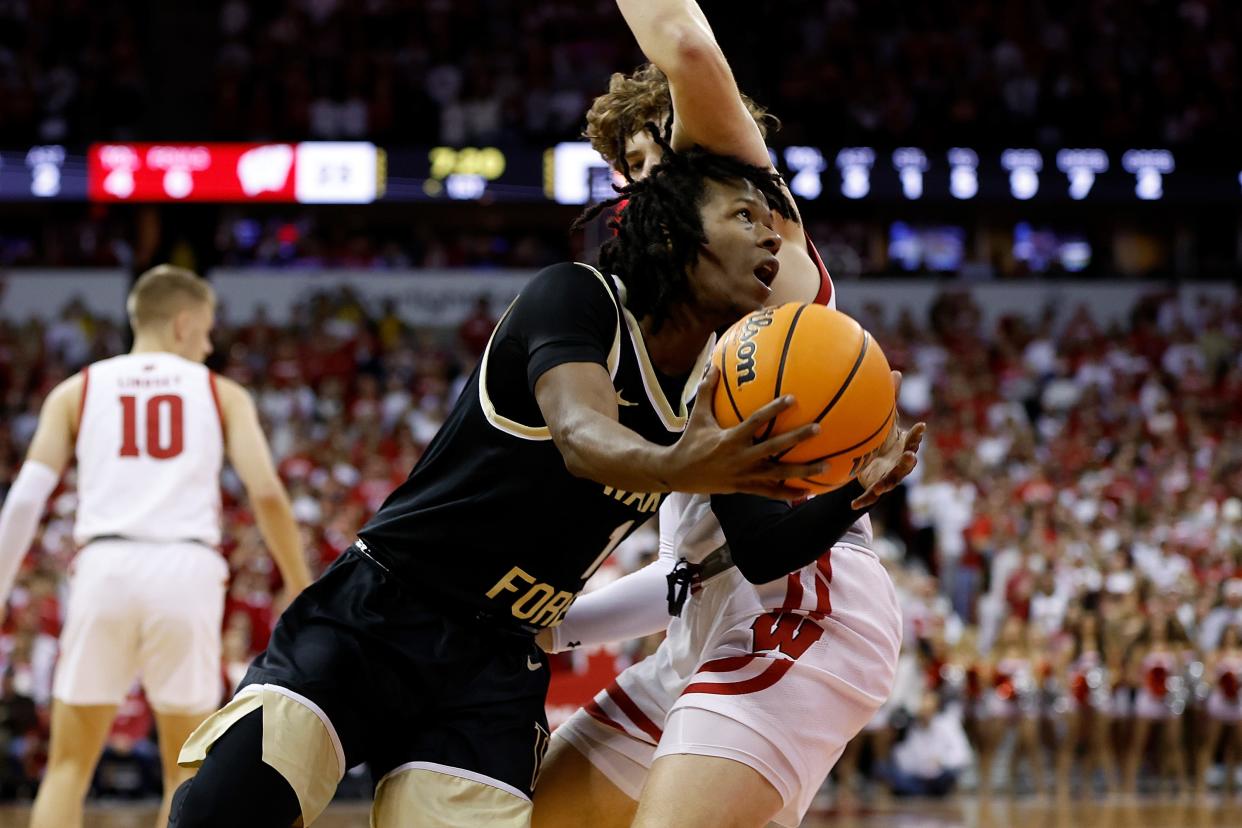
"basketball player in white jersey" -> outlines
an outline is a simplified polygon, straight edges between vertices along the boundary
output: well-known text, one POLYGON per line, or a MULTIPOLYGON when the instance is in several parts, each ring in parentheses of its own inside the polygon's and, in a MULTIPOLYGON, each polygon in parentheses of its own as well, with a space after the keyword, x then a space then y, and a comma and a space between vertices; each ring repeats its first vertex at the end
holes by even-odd
MULTIPOLYGON (((733 546, 739 533, 723 530, 708 498, 673 493, 660 509, 661 555, 655 563, 581 599, 544 641, 554 650, 627 639, 668 629, 668 636, 653 655, 630 668, 554 733, 535 797, 534 826, 729 826, 798 825, 842 750, 890 695, 901 638, 901 617, 891 581, 873 551, 870 519, 864 516, 829 550, 802 537, 800 562, 789 568, 730 566, 726 535, 733 546), (675 565, 688 571, 690 596, 678 617, 668 615, 677 585, 669 583, 667 609, 665 577, 675 565)), ((672 100, 672 148, 696 145, 766 166, 771 162, 760 126, 766 115, 740 93, 703 14, 693 0, 617 0, 623 15, 652 64, 627 77, 616 76, 588 115, 588 135, 606 158, 624 173, 640 178, 659 162, 660 148, 642 129, 645 122, 663 123, 672 100)), ((783 241, 770 304, 798 301, 836 306, 831 280, 797 215, 776 217, 783 241)), ((866 487, 904 462, 912 469, 923 426, 897 430, 860 477, 866 487)), ((773 526, 746 533, 774 557, 794 558, 775 514, 773 526)))
POLYGON ((140 276, 126 303, 135 338, 131 352, 95 363, 56 386, 46 399, 26 459, 0 511, 0 600, 6 600, 47 502, 72 456, 77 455, 79 502, 73 538, 81 549, 72 565, 67 613, 54 680, 49 764, 34 805, 31 828, 69 828, 82 825, 83 801, 115 714, 136 678, 140 678, 157 723, 165 796, 156 824, 165 826, 170 795, 192 772, 177 767, 176 756, 190 733, 218 705, 221 697, 221 629, 228 565, 217 549, 221 537, 219 475, 225 453, 246 488, 261 532, 290 592, 298 592, 311 580, 287 495, 276 473, 250 396, 236 383, 211 372, 201 363, 210 353, 216 300, 209 285, 186 270, 162 265, 140 276))

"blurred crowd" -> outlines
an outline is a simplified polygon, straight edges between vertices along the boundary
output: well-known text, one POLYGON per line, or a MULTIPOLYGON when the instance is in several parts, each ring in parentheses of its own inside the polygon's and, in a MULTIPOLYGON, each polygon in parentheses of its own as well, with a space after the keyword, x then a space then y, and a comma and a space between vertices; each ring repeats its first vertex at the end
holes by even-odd
MULTIPOLYGON (((637 65, 641 57, 612 0, 548 0, 534 9, 513 0, 374 0, 354 5, 336 0, 219 0, 172 13, 151 2, 143 15, 118 0, 8 0, 0 4, 0 143, 66 142, 167 137, 169 127, 201 139, 365 139, 414 144, 561 140, 579 133, 585 104, 605 87, 609 72, 637 65)), ((1237 44, 1242 37, 1242 8, 1225 0, 1085 0, 997 4, 980 0, 944 0, 919 4, 849 0, 789 0, 757 7, 705 0, 705 7, 744 87, 790 124, 789 141, 930 145, 1028 143, 1236 146, 1242 137, 1237 44)))
POLYGON ((221 267, 291 268, 348 268, 374 270, 415 269, 445 269, 540 268, 568 258, 571 238, 564 226, 542 231, 501 230, 484 216, 467 229, 431 227, 424 223, 407 221, 384 227, 360 214, 337 216, 311 211, 261 218, 243 212, 225 211, 218 221, 214 242, 214 258, 221 267))
MULTIPOLYGON (((1242 754, 1242 500, 1242 305, 1183 307, 1163 295, 1142 302, 1127 325, 1102 329, 1084 308, 1055 325, 1052 317, 1007 318, 987 327, 968 295, 949 292, 937 299, 926 319, 892 318, 879 306, 858 313, 903 374, 902 409, 932 424, 916 474, 874 512, 877 548, 902 592, 906 639, 895 694, 845 755, 836 776, 839 795, 849 797, 880 789, 933 794, 967 786, 1038 790, 1054 782, 1132 788, 1166 779, 1186 785, 1219 784, 1242 754)), ((217 328, 211 366, 252 389, 300 524, 312 571, 322 571, 411 467, 443 421, 491 334, 495 311, 482 302, 456 330, 411 329, 388 302, 370 307, 348 292, 319 293, 295 310, 293 324, 278 327, 263 317, 217 328)), ((73 472, 55 496, 0 629, 0 796, 28 795, 43 763, 51 678, 72 556, 73 472)), ((16 473, 46 392, 81 365, 125 350, 124 330, 74 304, 50 322, 0 319, 0 495, 16 473)), ((222 686, 232 686, 265 643, 285 598, 234 476, 225 473, 225 554, 233 572, 225 617, 222 686)), ((97 790, 141 793, 158 779, 150 712, 136 692, 113 729, 97 790)))
POLYGON ((141 270, 141 238, 149 240, 151 227, 158 227, 162 257, 196 270, 223 267, 278 269, 331 268, 381 270, 461 268, 540 268, 571 257, 572 239, 563 222, 552 229, 499 230, 483 210, 470 228, 432 226, 404 215, 401 221, 380 222, 372 215, 309 209, 271 215, 258 211, 221 208, 215 218, 215 233, 188 239, 180 222, 170 219, 145 224, 129 215, 92 213, 50 221, 39 215, 4 221, 0 229, 0 267, 27 268, 116 267, 141 270))
POLYGON ((902 508, 880 517, 876 540, 903 594, 905 633, 897 686, 893 696, 847 753, 838 773, 845 797, 863 789, 859 758, 865 756, 873 784, 912 794, 938 794, 960 785, 1011 791, 1153 789, 1166 784, 1181 791, 1234 782, 1242 741, 1242 302, 1229 307, 1204 301, 1186 310, 1171 296, 1153 296, 1136 309, 1127 328, 1102 329, 1082 307, 1060 326, 1049 311, 1042 319, 1003 319, 995 330, 981 330, 979 312, 966 294, 944 294, 930 310, 930 324, 907 318, 888 321, 877 307, 862 315, 904 377, 900 401, 904 413, 931 423, 919 466, 904 488, 902 508))

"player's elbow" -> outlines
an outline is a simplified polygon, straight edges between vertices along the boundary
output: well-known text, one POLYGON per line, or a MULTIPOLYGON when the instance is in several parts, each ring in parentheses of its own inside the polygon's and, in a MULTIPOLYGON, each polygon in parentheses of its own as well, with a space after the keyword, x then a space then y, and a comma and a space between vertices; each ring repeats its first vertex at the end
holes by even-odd
POLYGON ((717 71, 728 66, 719 48, 710 34, 691 22, 678 20, 663 25, 663 40, 667 44, 668 66, 659 66, 673 82, 685 77, 698 76, 705 72, 717 71))
POLYGON ((561 452, 563 461, 567 470, 573 476, 583 478, 591 478, 593 469, 586 454, 573 438, 568 435, 562 435, 561 440, 554 440, 561 452))
POLYGON ((583 476, 585 462, 580 439, 580 425, 576 420, 575 412, 554 408, 545 414, 545 422, 552 442, 559 452, 567 470, 575 476, 583 476))
POLYGON ((247 493, 255 509, 261 511, 286 510, 290 508, 288 497, 283 485, 278 479, 272 479, 247 488, 247 493))

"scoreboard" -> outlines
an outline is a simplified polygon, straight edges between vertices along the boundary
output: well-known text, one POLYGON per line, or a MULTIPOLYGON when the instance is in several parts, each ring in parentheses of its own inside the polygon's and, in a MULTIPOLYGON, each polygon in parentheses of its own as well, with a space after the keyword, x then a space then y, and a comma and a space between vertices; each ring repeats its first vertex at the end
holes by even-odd
MULTIPOLYGON (((0 202, 58 200, 113 203, 172 202, 351 204, 442 201, 583 204, 611 196, 616 177, 586 142, 564 142, 554 146, 380 147, 368 142, 239 143, 96 143, 82 151, 50 144, 0 152, 0 202)), ((1242 204, 1242 163, 1198 158, 1195 153, 1158 148, 1018 147, 990 150, 967 147, 919 148, 785 146, 772 151, 772 159, 798 197, 806 201, 905 203, 921 202, 1138 204, 1156 202, 1242 204)))

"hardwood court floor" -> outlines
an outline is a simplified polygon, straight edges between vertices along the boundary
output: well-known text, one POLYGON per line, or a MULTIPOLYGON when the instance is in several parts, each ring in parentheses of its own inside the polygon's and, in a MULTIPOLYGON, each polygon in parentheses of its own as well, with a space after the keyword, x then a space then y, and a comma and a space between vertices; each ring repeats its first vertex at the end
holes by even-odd
MULTIPOLYGON (((946 800, 896 800, 850 812, 811 813, 802 828, 1079 828, 1237 828, 1242 825, 1242 797, 1229 800, 1215 795, 1199 801, 1170 798, 1109 798, 1092 802, 1081 800, 1059 802, 1051 797, 1033 797, 1015 800, 996 798, 988 802, 964 795, 946 800)), ((85 828, 152 828, 155 806, 110 804, 89 809, 85 828)), ((335 805, 316 822, 313 828, 368 828, 367 805, 335 805)), ((8 806, 0 808, 0 828, 26 828, 29 807, 8 806)))

